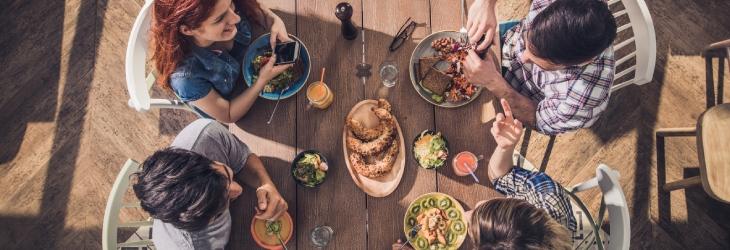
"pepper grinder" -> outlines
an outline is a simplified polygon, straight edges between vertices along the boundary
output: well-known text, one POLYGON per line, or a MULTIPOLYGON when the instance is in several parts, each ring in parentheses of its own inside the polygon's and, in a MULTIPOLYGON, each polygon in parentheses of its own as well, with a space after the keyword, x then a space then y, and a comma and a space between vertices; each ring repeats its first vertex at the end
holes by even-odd
POLYGON ((353 14, 353 8, 349 3, 345 2, 340 2, 336 7, 335 14, 338 19, 342 22, 342 34, 345 39, 350 40, 354 40, 357 36, 357 30, 353 23, 352 24, 351 18, 353 14))

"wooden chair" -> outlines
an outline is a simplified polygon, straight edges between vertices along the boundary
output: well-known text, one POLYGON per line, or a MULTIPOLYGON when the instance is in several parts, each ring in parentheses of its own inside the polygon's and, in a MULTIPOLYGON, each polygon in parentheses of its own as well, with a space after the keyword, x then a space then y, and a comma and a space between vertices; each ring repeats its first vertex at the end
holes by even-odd
POLYGON ((730 39, 715 43, 708 46, 703 50, 702 55, 705 59, 706 65, 706 104, 707 108, 723 103, 725 59, 730 65, 730 39), (715 90, 713 78, 713 59, 718 57, 717 87, 716 98, 715 95, 715 90))
MULTIPOLYGON (((630 243, 630 217, 626 200, 619 181, 620 177, 618 171, 612 169, 604 164, 600 164, 596 169, 596 176, 582 183, 576 185, 569 189, 565 189, 570 196, 572 210, 578 224, 578 229, 573 236, 573 249, 605 249, 618 250, 629 249, 630 243), (602 194, 602 200, 597 217, 593 217, 587 207, 576 194, 596 187, 600 189, 602 194), (607 211, 610 225, 610 233, 607 234, 602 228, 603 224, 603 219, 606 215, 607 211)), ((538 171, 533 164, 528 161, 521 155, 517 151, 513 153, 513 164, 524 168, 531 171, 538 171)))
POLYGON ((726 203, 730 203, 730 103, 715 106, 704 112, 699 118, 696 127, 660 129, 656 132, 657 164, 659 168, 664 169, 666 164, 665 159, 665 137, 691 136, 696 137, 699 162, 700 176, 697 176, 665 184, 662 189, 668 192, 674 190, 696 186, 701 184, 706 193, 715 199, 726 203))
POLYGON ((152 0, 146 0, 134 22, 129 38, 126 52, 125 67, 125 73, 127 88, 130 98, 128 101, 128 105, 138 111, 142 112, 147 111, 151 108, 161 108, 184 109, 192 112, 200 116, 192 107, 177 99, 155 99, 151 98, 149 92, 156 79, 156 73, 153 71, 148 74, 146 73, 147 51, 149 46, 148 39, 151 20, 152 0))
POLYGON ((138 170, 140 164, 130 159, 128 159, 122 168, 115 181, 107 201, 103 222, 102 241, 103 250, 111 250, 121 248, 139 248, 155 249, 149 233, 153 222, 151 218, 141 221, 131 221, 122 223, 119 219, 119 214, 123 208, 140 208, 139 202, 131 203, 124 203, 123 198, 129 187, 129 179, 131 174, 138 170), (129 239, 125 242, 121 243, 117 242, 118 228, 137 228, 136 233, 129 239))

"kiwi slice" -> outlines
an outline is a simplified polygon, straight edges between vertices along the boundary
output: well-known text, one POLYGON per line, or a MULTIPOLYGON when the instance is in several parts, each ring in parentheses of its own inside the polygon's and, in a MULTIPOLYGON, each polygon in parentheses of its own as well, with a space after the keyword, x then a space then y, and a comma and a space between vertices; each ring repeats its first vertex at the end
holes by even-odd
POLYGON ((415 245, 417 248, 418 249, 427 249, 429 245, 428 241, 425 238, 421 237, 417 237, 415 241, 415 245))
POLYGON ((439 201, 439 208, 443 210, 450 208, 452 205, 452 200, 447 197, 445 197, 439 201))
POLYGON ((417 223, 417 221, 415 217, 409 217, 407 221, 409 227, 414 227, 417 223))
POLYGON ((449 219, 454 220, 458 220, 461 218, 461 214, 459 210, 456 208, 453 207, 446 210, 446 215, 449 219))
POLYGON ((465 225, 462 221, 458 220, 454 220, 456 221, 452 221, 451 230, 454 234, 461 235, 466 233, 466 229, 467 229, 465 225))
POLYGON ((413 204, 413 205, 410 210, 411 214, 416 215, 418 215, 421 210, 421 205, 417 203, 413 204))

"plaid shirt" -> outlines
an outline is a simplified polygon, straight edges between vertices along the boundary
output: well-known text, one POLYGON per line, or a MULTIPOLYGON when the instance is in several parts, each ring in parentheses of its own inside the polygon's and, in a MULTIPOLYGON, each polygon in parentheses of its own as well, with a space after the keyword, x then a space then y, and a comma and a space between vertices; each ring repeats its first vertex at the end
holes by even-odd
POLYGON ((524 200, 538 208, 543 209, 553 218, 572 232, 575 232, 577 227, 576 220, 573 214, 569 198, 564 189, 547 175, 541 172, 534 172, 518 167, 514 167, 511 172, 495 180, 494 183, 496 190, 505 195, 506 197, 524 200))
POLYGON ((583 66, 571 66, 557 71, 547 71, 532 63, 523 64, 520 59, 525 49, 522 31, 528 29, 534 17, 555 0, 533 0, 529 14, 521 23, 516 25, 505 33, 502 51, 502 67, 507 69, 504 75, 505 80, 518 92, 538 103, 536 114, 536 130, 544 134, 552 135, 587 127, 593 124, 607 107, 614 75, 614 56, 612 47, 610 47, 588 64, 583 66))

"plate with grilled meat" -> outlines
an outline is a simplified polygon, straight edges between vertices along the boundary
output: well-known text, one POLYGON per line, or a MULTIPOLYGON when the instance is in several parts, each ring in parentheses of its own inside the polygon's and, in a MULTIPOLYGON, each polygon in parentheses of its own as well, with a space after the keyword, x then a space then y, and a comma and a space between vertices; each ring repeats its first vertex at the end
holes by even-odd
POLYGON ((423 39, 416 47, 411 56, 409 67, 409 72, 412 84, 421 97, 430 103, 441 107, 452 108, 463 106, 477 99, 483 88, 475 85, 467 81, 463 71, 463 63, 468 51, 472 46, 460 41, 461 33, 454 31, 441 31, 432 34, 423 39))
POLYGON ((405 168, 405 146, 401 129, 391 109, 391 105, 384 99, 377 100, 364 100, 354 106, 345 119, 345 125, 343 131, 343 150, 346 164, 349 172, 355 184, 367 194, 374 197, 385 197, 394 191, 400 182, 405 168))

